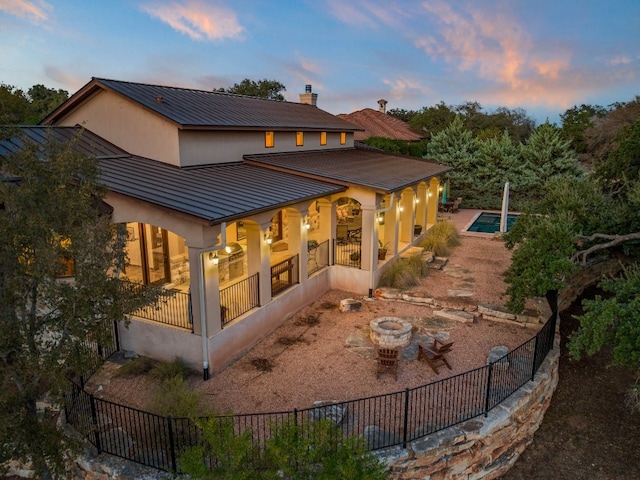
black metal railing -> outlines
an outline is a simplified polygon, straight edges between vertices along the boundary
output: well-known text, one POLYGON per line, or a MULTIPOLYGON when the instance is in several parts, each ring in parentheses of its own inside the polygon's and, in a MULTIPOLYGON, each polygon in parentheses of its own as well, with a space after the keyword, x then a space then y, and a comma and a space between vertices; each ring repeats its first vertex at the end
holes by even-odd
POLYGON ((298 266, 300 256, 296 255, 271 267, 271 293, 272 297, 284 291, 294 285, 298 283, 299 279, 298 266))
MULTIPOLYGON (((160 293, 156 302, 139 309, 131 313, 130 315, 163 324, 186 329, 193 332, 193 325, 191 296, 189 292, 184 292, 174 289, 164 289, 160 293)), ((141 292, 148 287, 139 283, 134 283, 122 280, 141 292)))
POLYGON ((333 248, 334 252, 334 264, 359 268, 361 267, 361 243, 360 239, 345 238, 343 239, 338 239, 334 240, 333 248))
MULTIPOLYGON (((300 428, 301 435, 312 435, 313 423, 318 419, 331 418, 336 424, 335 434, 346 437, 356 435, 364 436, 370 449, 375 450, 398 445, 405 447, 409 442, 489 412, 532 379, 553 347, 556 328, 556 312, 535 336, 491 364, 412 389, 305 409, 286 412, 222 416, 213 418, 217 422, 229 422, 236 434, 249 432, 258 452, 275 429, 287 422, 295 422, 300 428)), ((109 453, 149 466, 168 471, 176 471, 178 458, 186 448, 200 444, 202 437, 199 427, 190 420, 183 418, 163 417, 96 398, 74 384, 66 399, 65 410, 69 422, 101 452, 109 453)), ((224 462, 223 458, 211 460, 224 462)))
POLYGON ((310 275, 329 265, 329 240, 320 243, 314 242, 309 242, 308 249, 308 254, 307 267, 308 275, 310 275))
POLYGON ((222 328, 231 321, 252 309, 259 306, 259 274, 257 273, 249 277, 220 290, 220 303, 222 328))

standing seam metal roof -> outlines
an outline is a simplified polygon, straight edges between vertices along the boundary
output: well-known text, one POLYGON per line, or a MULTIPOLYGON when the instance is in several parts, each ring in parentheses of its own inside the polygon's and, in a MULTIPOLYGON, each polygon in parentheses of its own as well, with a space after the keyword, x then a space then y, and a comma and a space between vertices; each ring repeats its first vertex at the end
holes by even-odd
POLYGON ((274 154, 267 154, 245 155, 244 159, 252 164, 267 166, 298 174, 320 177, 329 181, 336 181, 346 185, 358 185, 385 193, 395 192, 424 180, 437 176, 453 169, 434 161, 401 155, 390 154, 377 150, 358 148, 352 149, 339 149, 328 151, 320 151, 274 154))
POLYGON ((360 127, 311 105, 284 101, 270 100, 254 97, 210 91, 127 82, 96 78, 95 83, 119 93, 186 128, 287 129, 307 130, 348 131, 360 130, 360 127))
POLYGON ((337 184, 298 176, 292 173, 280 172, 240 163, 209 165, 195 168, 180 168, 157 161, 131 155, 91 132, 77 127, 55 127, 37 126, 20 128, 20 135, 0 143, 0 155, 6 155, 20 150, 29 141, 43 146, 50 135, 58 141, 66 141, 78 137, 73 146, 84 153, 94 155, 98 158, 101 171, 101 182, 111 191, 205 220, 212 224, 244 217, 252 214, 279 208, 305 200, 316 198, 344 191, 345 187, 337 184))

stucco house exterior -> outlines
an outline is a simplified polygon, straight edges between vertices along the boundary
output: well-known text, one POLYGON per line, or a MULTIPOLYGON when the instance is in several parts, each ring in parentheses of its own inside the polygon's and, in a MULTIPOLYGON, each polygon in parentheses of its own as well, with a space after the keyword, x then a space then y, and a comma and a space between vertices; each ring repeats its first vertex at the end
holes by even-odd
POLYGON ((146 285, 161 284, 166 292, 159 308, 135 312, 128 327, 118 326, 121 348, 162 360, 180 357, 194 368, 202 368, 205 378, 232 362, 290 316, 329 289, 341 289, 360 295, 371 295, 385 266, 413 246, 437 218, 438 177, 451 169, 434 161, 384 153, 357 145, 353 138, 359 127, 316 107, 317 96, 308 85, 299 102, 283 102, 216 92, 94 78, 36 126, 22 128, 34 141, 42 141, 44 131, 54 131, 62 138, 82 132, 78 147, 98 157, 102 181, 109 189, 105 202, 111 207, 113 222, 127 224, 129 265, 122 274, 124 280, 146 285), (388 255, 381 261, 378 248, 387 245, 388 255))

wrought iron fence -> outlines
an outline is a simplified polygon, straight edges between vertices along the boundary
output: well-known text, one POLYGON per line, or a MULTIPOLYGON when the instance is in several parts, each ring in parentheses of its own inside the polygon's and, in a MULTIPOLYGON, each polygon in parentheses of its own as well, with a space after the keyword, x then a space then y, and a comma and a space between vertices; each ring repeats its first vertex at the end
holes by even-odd
MULTIPOLYGON (((187 329, 193 333, 193 325, 191 295, 189 292, 184 292, 174 289, 165 289, 160 292, 157 302, 134 311, 131 315, 134 316, 159 323, 187 329)), ((132 288, 137 289, 139 293, 150 287, 142 284, 130 282, 122 280, 122 282, 128 284, 132 288)))
POLYGON ((299 279, 298 266, 299 260, 299 256, 295 255, 271 267, 271 289, 272 297, 298 283, 299 279))
POLYGON ((220 291, 220 303, 222 328, 231 321, 252 309, 259 306, 259 274, 257 273, 249 277, 225 288, 220 291))
MULTIPOLYGON (((288 422, 294 422, 300 429, 300 434, 312 438, 314 422, 320 419, 331 419, 336 425, 334 434, 346 437, 356 435, 364 436, 370 449, 375 450, 398 445, 405 447, 409 442, 489 412, 532 379, 554 344, 557 317, 555 312, 540 331, 532 338, 493 363, 467 372, 411 389, 365 398, 286 412, 222 416, 213 418, 213 422, 227 422, 235 434, 249 433, 258 452, 271 436, 273 431, 288 422)), ((187 418, 163 417, 96 398, 74 384, 66 399, 65 410, 69 422, 101 452, 109 453, 149 466, 168 471, 177 471, 178 458, 188 448, 202 443, 202 434, 199 427, 187 418)), ((224 463, 224 457, 210 460, 224 463)))
POLYGON ((361 243, 360 239, 344 238, 345 239, 334 240, 334 264, 348 266, 357 268, 361 268, 361 243))
POLYGON ((329 265, 329 240, 320 243, 314 242, 309 242, 307 267, 308 275, 310 275, 329 265))

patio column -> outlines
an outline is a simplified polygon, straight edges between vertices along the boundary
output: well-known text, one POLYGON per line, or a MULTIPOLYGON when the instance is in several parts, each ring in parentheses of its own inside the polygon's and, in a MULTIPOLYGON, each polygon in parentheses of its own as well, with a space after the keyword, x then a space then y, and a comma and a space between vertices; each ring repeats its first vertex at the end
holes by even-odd
POLYGON ((411 243, 413 239, 413 199, 414 197, 413 190, 405 190, 402 193, 399 203, 400 217, 399 221, 400 225, 399 240, 405 243, 411 243))
POLYGON ((424 233, 426 229, 427 225, 427 221, 428 189, 426 184, 421 183, 417 186, 416 207, 416 217, 415 224, 422 226, 422 233, 424 233))
POLYGON ((203 262, 204 272, 201 273, 199 248, 192 247, 188 247, 190 272, 194 272, 190 275, 190 288, 193 324, 194 333, 202 336, 201 319, 203 314, 206 315, 207 335, 210 336, 221 330, 219 291, 219 284, 218 267, 209 260, 208 253, 203 254, 203 262), (201 291, 204 291, 205 299, 205 312, 201 312, 201 291), (204 276, 204 288, 200 288, 204 276))
MULTIPOLYGON (((388 211, 384 213, 384 224, 383 228, 384 232, 384 241, 388 246, 388 253, 394 255, 398 253, 398 237, 399 225, 398 204, 394 202, 394 206, 388 211)), ((391 196, 396 194, 391 193, 385 202, 385 205, 390 205, 391 200, 391 196)))
POLYGON ((245 222, 246 239, 247 251, 246 249, 247 265, 247 276, 250 277, 255 274, 261 272, 262 255, 261 254, 261 247, 264 242, 263 234, 260 225, 253 222, 245 222))
POLYGON ((377 240, 375 214, 376 205, 367 205, 361 204, 362 225, 361 228, 361 269, 369 271, 374 270, 377 266, 377 256, 374 262, 372 256, 374 252, 377 252, 377 240))
MULTIPOLYGON (((318 205, 320 210, 319 214, 320 216, 318 234, 320 239, 319 242, 321 243, 329 239, 329 255, 333 255, 333 250, 331 246, 332 233, 335 228, 336 217, 334 207, 332 204, 326 201, 318 201, 318 205)), ((329 265, 332 265, 332 259, 329 257, 329 265)))
POLYGON ((288 235, 287 239, 289 246, 289 251, 292 256, 298 253, 299 265, 299 277, 300 281, 306 280, 308 268, 307 265, 308 254, 307 247, 307 231, 304 227, 306 216, 306 211, 304 214, 297 210, 291 209, 287 211, 288 235))
POLYGON ((438 206, 438 191, 439 183, 436 178, 432 178, 430 182, 428 191, 427 195, 428 197, 427 218, 426 229, 430 228, 435 224, 437 220, 438 206))
POLYGON ((265 240, 270 232, 271 220, 270 220, 259 225, 260 260, 259 291, 259 298, 260 306, 264 306, 271 301, 271 267, 270 263, 271 251, 271 245, 265 240))

